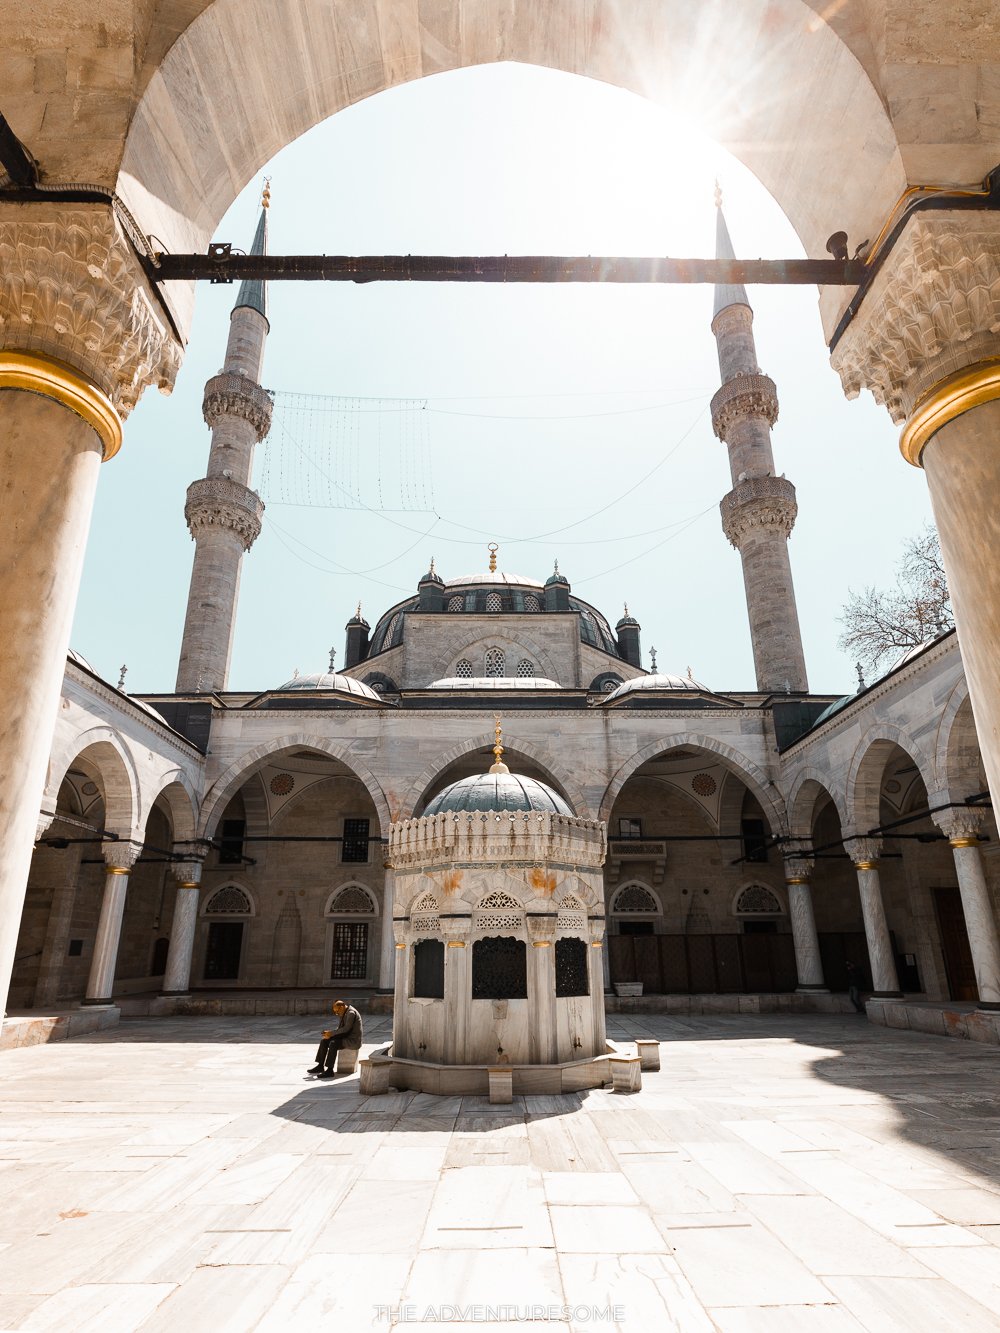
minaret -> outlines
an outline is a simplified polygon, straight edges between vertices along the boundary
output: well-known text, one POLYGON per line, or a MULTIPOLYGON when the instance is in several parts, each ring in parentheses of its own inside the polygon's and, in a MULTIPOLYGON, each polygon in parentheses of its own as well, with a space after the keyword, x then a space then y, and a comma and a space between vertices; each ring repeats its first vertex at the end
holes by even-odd
MULTIPOLYGON (((728 448, 733 487, 720 504, 724 534, 741 555, 758 690, 771 692, 806 691, 808 687, 787 544, 797 512, 795 487, 783 477, 775 476, 770 433, 778 413, 776 386, 758 367, 752 329, 753 314, 743 285, 717 284, 712 327, 717 344, 722 384, 711 403, 713 430, 728 448)), ((717 259, 733 259, 734 255, 717 188, 717 259)))
MULTIPOLYGON (((263 280, 244 280, 232 313, 225 361, 221 372, 206 383, 202 414, 212 433, 207 476, 189 486, 184 513, 196 546, 176 686, 177 693, 210 692, 227 688, 243 555, 259 536, 264 506, 256 492, 249 488, 255 445, 268 433, 272 412, 271 397, 259 384, 267 332, 266 289, 263 280)), ((267 219, 271 192, 265 181, 261 212, 250 254, 267 254, 267 219)))

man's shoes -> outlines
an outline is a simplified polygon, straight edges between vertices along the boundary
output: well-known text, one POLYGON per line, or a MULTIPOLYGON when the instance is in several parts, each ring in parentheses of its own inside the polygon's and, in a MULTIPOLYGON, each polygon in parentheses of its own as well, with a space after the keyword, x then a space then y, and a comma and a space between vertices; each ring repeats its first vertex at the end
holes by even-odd
POLYGON ((334 1072, 329 1069, 325 1069, 316 1076, 322 1079, 330 1078, 334 1077, 334 1072))
POLYGON ((322 1072, 323 1066, 318 1063, 311 1068, 307 1070, 307 1074, 318 1074, 322 1072))

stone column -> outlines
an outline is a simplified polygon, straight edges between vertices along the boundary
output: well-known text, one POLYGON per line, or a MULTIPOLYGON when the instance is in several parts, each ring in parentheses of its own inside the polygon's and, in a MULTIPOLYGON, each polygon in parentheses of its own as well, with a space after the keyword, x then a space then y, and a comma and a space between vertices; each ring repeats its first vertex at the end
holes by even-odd
POLYGON ((825 984, 812 899, 811 880, 814 864, 813 856, 799 855, 785 859, 785 879, 789 904, 789 913, 795 953, 799 992, 829 993, 825 984))
POLYGON ((396 945, 393 926, 394 886, 394 870, 387 866, 385 870, 382 911, 382 929, 380 945, 380 956, 377 985, 380 992, 387 993, 393 992, 396 961, 396 945))
POLYGON ((445 1036, 445 1064, 467 1063, 468 1058, 468 1025, 471 1008, 471 947, 469 937, 471 920, 468 916, 441 921, 445 942, 445 1011, 450 1021, 445 1036))
POLYGON ((555 979, 554 946, 557 920, 556 914, 530 914, 526 916, 528 940, 528 997, 529 1057, 532 1063, 543 1064, 555 1063, 556 1056, 555 979))
POLYGON ((598 1055, 604 1052, 606 1045, 606 1017, 603 991, 606 985, 607 991, 611 989, 608 977, 608 955, 606 925, 605 919, 592 916, 589 918, 590 936, 590 980, 593 1004, 594 1040, 594 1050, 598 1055))
POLYGON ((0 735, 0 771, 15 776, 0 794, 0 1008, 7 997, 39 805, 42 796, 99 465, 120 448, 122 423, 149 382, 169 391, 180 362, 180 348, 110 205, 0 204, 0 522, 0 694, 16 702, 0 735))
POLYGON ((854 863, 858 878, 860 897, 872 975, 874 995, 878 998, 902 998, 882 897, 879 872, 880 840, 869 838, 849 838, 844 844, 854 863))
POLYGON ((119 944, 129 875, 141 851, 141 843, 121 841, 103 844, 102 850, 106 866, 106 876, 92 961, 83 1005, 111 1005, 119 944))
POLYGON ((902 427, 901 450, 908 461, 925 469, 954 608, 958 635, 987 778, 995 807, 1000 808, 1000 656, 995 649, 1000 633, 1000 562, 988 556, 1000 547, 1000 367, 996 330, 1000 325, 1000 213, 941 210, 913 213, 869 287, 856 314, 832 346, 832 361, 850 398, 866 387, 902 427))
POLYGON ((997 924, 985 878, 978 836, 983 820, 982 813, 969 809, 952 811, 937 821, 952 847, 962 904, 979 994, 979 1008, 989 1010, 1000 1010, 1000 941, 997 924))
POLYGON ((177 884, 167 960, 163 981, 163 995, 183 995, 189 992, 191 971, 200 898, 202 859, 198 858, 175 863, 172 868, 177 884))

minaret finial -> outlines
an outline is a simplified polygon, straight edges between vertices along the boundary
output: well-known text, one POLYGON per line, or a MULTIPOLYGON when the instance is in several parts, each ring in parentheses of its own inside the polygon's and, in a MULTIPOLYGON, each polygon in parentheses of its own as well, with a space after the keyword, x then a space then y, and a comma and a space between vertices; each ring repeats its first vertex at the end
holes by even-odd
POLYGON ((650 647, 651 671, 655 674, 657 670, 656 651, 655 647, 650 647))
POLYGON ((332 675, 335 671, 335 665, 336 649, 332 647, 329 650, 329 659, 328 672, 332 675))
POLYGON ((266 176, 262 179, 264 180, 261 201, 261 207, 265 209, 269 208, 271 196, 271 176, 266 176))
POLYGON ((722 190, 718 178, 716 178, 714 184, 714 200, 716 208, 721 209, 722 205, 722 190))
POLYGON ((557 558, 554 562, 554 573, 558 576, 559 570, 558 562, 557 558))
POLYGON ((493 747, 494 763, 488 771, 493 774, 505 774, 510 772, 509 768, 503 761, 504 748, 502 742, 502 736, 501 715, 495 713, 495 742, 493 747))
POLYGON ((499 548, 497 543, 493 542, 488 544, 489 556, 489 572, 496 572, 497 564, 497 552, 499 548))

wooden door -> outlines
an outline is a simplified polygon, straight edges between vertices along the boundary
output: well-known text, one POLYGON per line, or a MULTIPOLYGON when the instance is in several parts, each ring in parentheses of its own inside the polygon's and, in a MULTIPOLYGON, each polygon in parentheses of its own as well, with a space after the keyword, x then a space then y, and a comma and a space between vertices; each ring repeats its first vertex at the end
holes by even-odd
POLYGON ((979 998, 968 935, 959 890, 953 887, 945 888, 933 888, 933 896, 940 934, 949 990, 950 998, 961 1001, 975 1001, 979 998))

